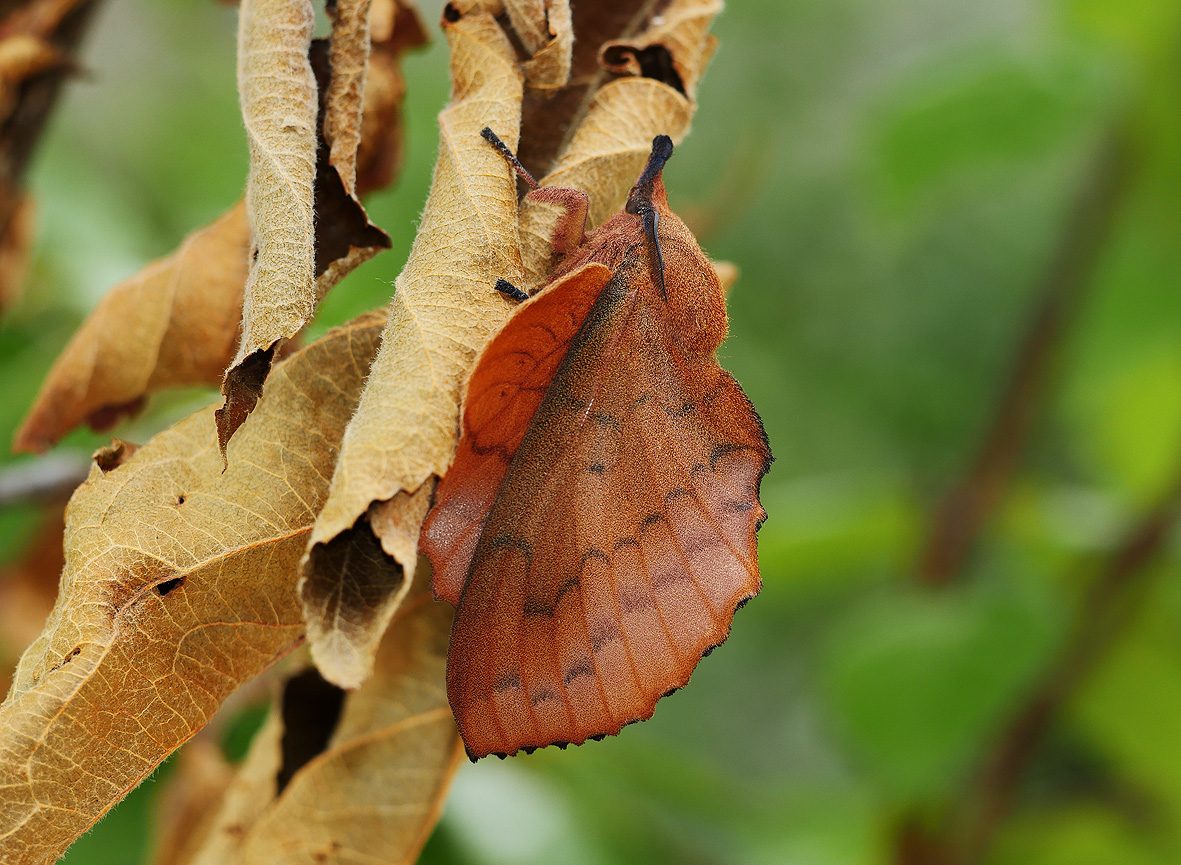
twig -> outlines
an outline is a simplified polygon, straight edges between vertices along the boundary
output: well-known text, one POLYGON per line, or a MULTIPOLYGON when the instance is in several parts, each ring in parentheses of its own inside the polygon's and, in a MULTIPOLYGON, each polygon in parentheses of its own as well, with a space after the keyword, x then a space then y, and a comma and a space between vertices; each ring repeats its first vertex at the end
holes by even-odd
POLYGON ((982 768, 962 797, 959 813, 951 823, 952 854, 943 858, 944 865, 974 865, 984 857, 995 831, 1012 808, 1014 796, 1027 765, 1062 708, 1099 659, 1140 608, 1151 570, 1147 567, 1164 546, 1170 530, 1181 514, 1181 469, 1157 504, 1128 531, 1096 576, 1078 610, 1070 633, 1054 662, 1050 664, 1018 710, 1003 727, 997 741, 982 763, 982 768))
POLYGON ((1041 281, 1042 289, 1023 340, 1019 343, 1008 383, 995 409, 986 434, 967 472, 940 501, 933 514, 931 528, 918 561, 919 581, 934 586, 948 584, 962 569, 977 537, 1003 497, 1034 424, 1049 381, 1053 362, 1070 318, 1090 282, 1100 252, 1109 233, 1131 175, 1128 147, 1123 134, 1119 129, 1108 136, 1100 147, 1094 165, 1078 194, 1060 242, 1041 281))
POLYGON ((11 465, 0 470, 0 507, 31 501, 48 501, 64 499, 86 478, 91 460, 81 453, 57 452, 11 465))

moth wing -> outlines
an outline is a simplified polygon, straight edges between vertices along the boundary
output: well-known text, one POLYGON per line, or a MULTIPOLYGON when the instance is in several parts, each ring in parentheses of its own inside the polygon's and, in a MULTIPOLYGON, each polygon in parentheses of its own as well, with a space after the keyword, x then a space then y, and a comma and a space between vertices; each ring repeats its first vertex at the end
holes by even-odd
POLYGON ((564 355, 598 296, 611 277, 611 271, 601 264, 591 263, 577 269, 521 305, 485 349, 476 364, 465 395, 460 439, 453 464, 436 489, 434 505, 424 524, 419 547, 432 560, 434 596, 457 605, 484 522, 509 465, 564 355))
POLYGON ((454 622, 447 674, 449 698, 470 756, 509 752, 617 733, 626 723, 650 717, 660 697, 686 683, 701 656, 726 638, 736 607, 760 589, 754 533, 764 517, 757 490, 771 458, 760 421, 735 380, 719 367, 712 353, 688 350, 669 329, 655 295, 618 273, 600 294, 561 363, 504 477, 481 531, 454 622))

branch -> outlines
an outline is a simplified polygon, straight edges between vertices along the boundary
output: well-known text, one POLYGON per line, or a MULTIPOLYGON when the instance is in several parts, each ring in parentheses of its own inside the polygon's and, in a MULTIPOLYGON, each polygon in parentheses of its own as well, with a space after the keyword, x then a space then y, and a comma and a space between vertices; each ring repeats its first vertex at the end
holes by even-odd
POLYGON ((1129 151, 1121 130, 1108 134, 1098 150, 1093 169, 1086 175, 1056 250, 1041 281, 1041 291, 1022 341, 1018 344, 1009 380, 996 406, 985 436, 967 472, 948 492, 934 510, 931 528, 918 562, 918 579, 931 586, 946 585, 961 571, 980 532, 1001 501, 1029 437, 1051 377, 1050 372, 1068 322, 1083 297, 1131 177, 1129 151))
POLYGON ((993 746, 985 755, 981 767, 959 799, 943 829, 931 831, 912 821, 903 824, 896 838, 895 861, 900 865, 975 865, 983 860, 999 826, 1011 811, 1020 782, 1049 729, 1100 658, 1138 613, 1149 585, 1150 564, 1161 551, 1181 513, 1181 466, 1156 505, 1130 528, 1101 567, 1078 608, 1067 640, 1018 708, 1002 726, 993 746))
POLYGON ((64 499, 86 478, 91 460, 81 453, 58 452, 8 466, 0 470, 0 507, 33 501, 50 501, 64 499))

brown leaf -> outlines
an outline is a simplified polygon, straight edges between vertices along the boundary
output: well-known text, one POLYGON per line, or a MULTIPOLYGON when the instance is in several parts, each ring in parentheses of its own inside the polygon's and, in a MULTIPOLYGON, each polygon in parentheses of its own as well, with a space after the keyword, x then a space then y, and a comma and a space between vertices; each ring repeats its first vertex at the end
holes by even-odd
POLYGON ((713 19, 722 11, 722 0, 682 0, 666 4, 643 32, 633 38, 625 38, 604 43, 600 56, 603 66, 612 72, 662 81, 692 99, 696 98, 696 85, 716 47, 716 39, 709 32, 713 19))
MULTIPOLYGON (((505 160, 479 136, 486 124, 515 144, 523 84, 512 46, 492 14, 471 3, 448 5, 443 24, 451 47, 452 99, 440 116, 441 144, 432 187, 408 262, 396 281, 390 321, 355 418, 351 423, 333 479, 330 496, 316 523, 304 563, 300 590, 308 620, 313 657, 325 678, 344 687, 356 687, 369 673, 371 657, 365 648, 376 643, 404 582, 411 579, 416 557, 404 554, 399 532, 380 536, 382 556, 376 557, 375 526, 367 516, 376 501, 420 513, 422 501, 452 458, 457 430, 460 387, 481 347, 507 316, 510 304, 492 288, 496 278, 520 279, 515 180, 505 160), (363 567, 341 569, 341 562, 359 561, 363 567)), ((381 524, 402 525, 418 518, 408 515, 381 524)))
POLYGON ((75 68, 73 54, 86 31, 97 3, 92 0, 28 0, 22 4, 5 3, 4 17, 0 22, 0 309, 16 299, 24 272, 25 254, 31 229, 31 210, 22 186, 27 166, 62 84, 75 68))
POLYGON ((347 195, 355 196, 357 154, 360 142, 366 70, 370 47, 369 21, 371 0, 337 0, 329 5, 329 13, 332 19, 329 62, 332 71, 325 91, 322 130, 329 147, 329 162, 337 169, 347 195))
POLYGON ((538 177, 551 170, 565 142, 577 127, 585 113, 592 95, 610 76, 599 64, 600 47, 607 41, 633 35, 644 26, 664 0, 599 0, 593 3, 577 2, 573 4, 572 27, 575 35, 568 82, 558 90, 529 89, 525 92, 519 158, 538 177))
MULTIPOLYGON (((80 423, 102 429, 141 407, 147 395, 166 388, 219 383, 237 348, 244 288, 249 264, 250 235, 244 206, 241 202, 216 221, 186 238, 175 252, 114 287, 88 317, 54 365, 14 442, 17 451, 43 451, 80 423)), ((400 53, 421 43, 422 33, 413 10, 386 0, 375 0, 374 10, 390 7, 388 21, 370 58, 358 185, 363 193, 390 183, 401 151, 401 108, 404 91, 400 67, 400 53)), ((389 239, 369 223, 359 204, 347 196, 324 158, 318 160, 316 203, 318 212, 330 216, 317 220, 317 272, 318 276, 357 246, 374 252, 389 239)), ((322 158, 328 150, 321 144, 317 155, 322 158)), ((330 279, 340 276, 341 265, 330 279)), ((4 250, 0 245, 0 269, 4 250)))
POLYGON ((54 603, 57 593, 58 580, 63 564, 63 502, 48 508, 42 522, 17 561, 0 568, 0 692, 7 693, 19 655, 37 637, 54 603))
POLYGON ((228 785, 234 777, 233 769, 223 756, 217 743, 205 737, 196 737, 180 751, 175 769, 164 792, 155 802, 156 825, 153 860, 156 865, 180 865, 193 859, 196 844, 207 832, 228 785))
POLYGON ((569 0, 506 0, 505 7, 514 30, 531 57, 522 65, 527 86, 541 90, 552 90, 565 86, 570 79, 574 33, 569 0))
MULTIPOLYGON (((611 80, 595 91, 552 169, 541 181, 542 185, 575 188, 585 191, 590 199, 588 222, 595 227, 622 208, 628 192, 646 161, 654 136, 666 133, 678 144, 688 131, 696 106, 692 89, 687 94, 656 78, 627 76, 611 80)), ((722 8, 718 0, 671 0, 651 26, 631 40, 635 44, 666 46, 675 67, 684 70, 685 79, 697 82, 713 51, 713 39, 702 30, 722 8), (664 37, 671 22, 681 22, 671 30, 676 39, 664 37), (693 38, 681 35, 691 29, 693 38)), ((550 239, 560 212, 552 204, 526 199, 521 206, 521 249, 526 272, 525 285, 532 289, 545 284, 554 262, 550 239)))
POLYGON ((242 336, 236 356, 227 369, 222 389, 226 404, 215 415, 222 453, 230 439, 257 404, 278 343, 295 336, 312 316, 316 303, 313 239, 318 104, 316 83, 308 57, 314 20, 311 0, 242 0, 239 13, 238 54, 238 87, 250 154, 246 204, 251 229, 252 257, 242 307, 242 336))
POLYGON ((209 407, 161 433, 108 473, 96 465, 71 500, 66 515, 66 559, 58 599, 44 631, 21 660, 11 693, 0 709, 0 862, 16 865, 50 862, 176 747, 202 727, 227 695, 300 643, 303 627, 294 588, 298 561, 328 486, 321 467, 332 464, 378 341, 383 318, 372 314, 339 329, 278 365, 253 420, 230 445, 230 466, 224 473, 209 407))
POLYGON ((357 186, 361 193, 387 186, 400 169, 403 151, 402 106, 405 88, 400 59, 403 52, 426 45, 429 40, 415 8, 405 0, 374 0, 370 13, 371 49, 364 93, 361 142, 357 157, 357 186))
POLYGON ((125 411, 138 405, 146 394, 170 387, 216 382, 235 351, 242 295, 248 263, 249 235, 244 206, 240 203, 212 224, 187 237, 173 254, 152 264, 111 290, 100 302, 58 358, 14 441, 17 451, 42 451, 52 446, 62 435, 80 424, 107 425, 125 411))
POLYGON ((0 309, 7 309, 19 295, 27 269, 29 250, 33 239, 34 225, 34 204, 31 196, 25 194, 14 205, 7 224, 0 233, 0 309))
POLYGON ((178 859, 157 859, 157 865, 293 865, 369 861, 414 863, 438 817, 461 751, 442 683, 451 615, 446 606, 431 601, 427 580, 411 592, 378 650, 374 674, 366 684, 343 699, 311 669, 287 682, 282 701, 257 738, 194 855, 178 859))
MULTIPOLYGON (((367 214, 355 192, 350 192, 342 169, 330 161, 334 152, 329 146, 327 121, 332 112, 331 89, 334 73, 330 65, 330 46, 322 40, 312 42, 310 58, 322 99, 320 109, 323 131, 318 149, 314 193, 314 207, 316 219, 314 261, 317 298, 322 298, 337 283, 356 267, 390 245, 389 236, 369 221, 367 214)), ((354 174, 356 152, 345 169, 354 174)))

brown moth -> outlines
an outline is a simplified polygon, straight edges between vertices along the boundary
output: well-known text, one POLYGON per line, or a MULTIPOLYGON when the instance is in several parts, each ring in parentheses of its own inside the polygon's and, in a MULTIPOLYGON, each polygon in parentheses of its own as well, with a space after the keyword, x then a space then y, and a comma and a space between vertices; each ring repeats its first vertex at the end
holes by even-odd
POLYGON ((456 459, 439 486, 421 537, 421 549, 433 562, 435 595, 457 606, 446 670, 449 701, 471 759, 599 738, 652 715, 659 698, 686 684, 699 660, 727 637, 735 610, 760 590, 755 534, 765 517, 758 490, 772 458, 761 422, 738 383, 718 365, 715 354, 728 329, 723 293, 709 261, 684 223, 669 208, 661 173, 674 148, 668 136, 659 136, 623 211, 584 237, 588 198, 579 190, 539 186, 500 140, 487 128, 482 134, 503 153, 538 198, 561 205, 565 212, 552 241, 561 258, 548 284, 531 297, 501 279, 495 288, 521 305, 481 355, 468 383, 456 459))

